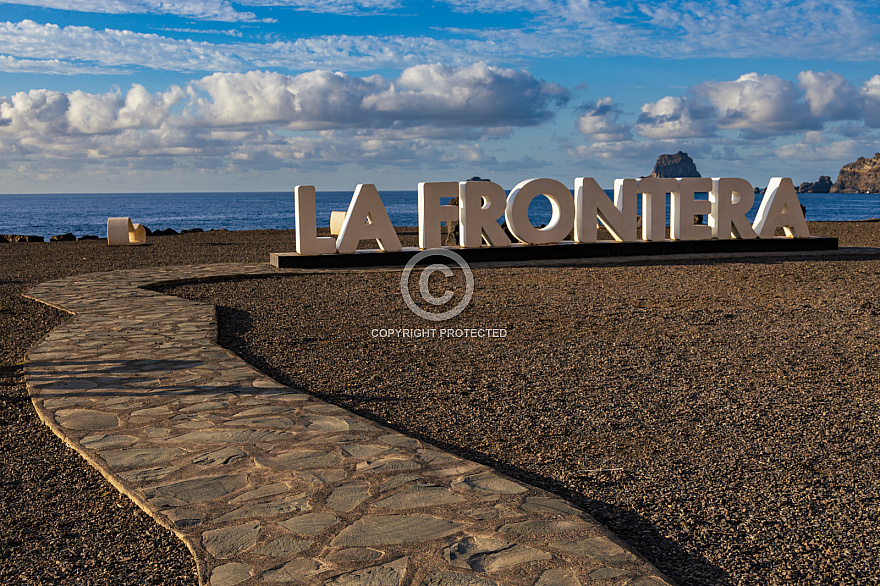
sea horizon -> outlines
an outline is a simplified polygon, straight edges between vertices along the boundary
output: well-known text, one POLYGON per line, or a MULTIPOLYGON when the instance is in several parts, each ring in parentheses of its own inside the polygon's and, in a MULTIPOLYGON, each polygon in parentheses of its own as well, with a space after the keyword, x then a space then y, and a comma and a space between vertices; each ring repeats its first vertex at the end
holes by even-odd
MULTIPOLYGON (((199 229, 206 230, 230 230, 293 229, 295 225, 294 199, 291 191, 251 192, 206 192, 81 193, 0 194, 0 199, 4 212, 0 218, 0 234, 12 234, 49 237, 69 233, 78 237, 86 235, 106 237, 106 218, 126 216, 154 231, 171 228, 176 231, 199 229)), ((806 211, 806 221, 854 221, 880 218, 880 194, 804 194, 797 194, 806 211)), ((418 226, 417 190, 379 191, 392 223, 397 227, 418 226)), ((329 227, 330 212, 347 210, 353 191, 318 191, 316 197, 318 227, 329 227)), ((530 218, 535 226, 549 222, 551 212, 549 201, 538 197, 530 207, 530 218)), ((746 216, 753 220, 762 197, 757 193, 755 204, 746 216)))

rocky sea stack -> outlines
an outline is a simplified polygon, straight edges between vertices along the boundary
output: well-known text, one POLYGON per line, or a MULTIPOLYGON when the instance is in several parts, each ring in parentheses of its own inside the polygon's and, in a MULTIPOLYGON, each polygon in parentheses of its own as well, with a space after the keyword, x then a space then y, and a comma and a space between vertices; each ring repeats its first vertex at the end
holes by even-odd
POLYGON ((675 154, 660 154, 650 177, 667 178, 701 177, 700 173, 698 172, 694 162, 685 152, 680 151, 675 154))
POLYGON ((830 193, 834 184, 832 182, 829 176, 821 176, 817 182, 804 182, 797 187, 797 193, 830 193))
POLYGON ((837 180, 830 189, 830 193, 880 193, 880 153, 876 153, 872 159, 861 157, 856 161, 842 167, 837 180))

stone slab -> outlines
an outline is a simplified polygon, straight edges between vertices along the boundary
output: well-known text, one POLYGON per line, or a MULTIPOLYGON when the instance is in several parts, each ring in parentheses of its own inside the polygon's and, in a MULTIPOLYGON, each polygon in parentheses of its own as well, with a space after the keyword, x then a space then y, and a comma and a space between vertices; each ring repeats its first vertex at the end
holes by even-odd
POLYGON ((253 586, 295 582, 315 584, 373 584, 378 586, 527 584, 576 586, 597 576, 662 585, 663 578, 650 564, 620 545, 591 518, 564 501, 420 441, 402 435, 270 379, 217 345, 214 308, 141 289, 152 283, 286 273, 267 265, 220 264, 185 267, 159 267, 98 273, 44 283, 31 290, 28 296, 76 314, 33 347, 26 370, 29 393, 43 421, 147 512, 181 538, 194 554, 201 584, 253 586))

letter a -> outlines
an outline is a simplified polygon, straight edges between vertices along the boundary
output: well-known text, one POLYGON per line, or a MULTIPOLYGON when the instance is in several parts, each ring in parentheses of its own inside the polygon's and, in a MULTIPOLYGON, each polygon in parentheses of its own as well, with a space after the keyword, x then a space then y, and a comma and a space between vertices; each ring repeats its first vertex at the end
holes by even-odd
POLYGON ((375 239, 382 250, 389 251, 401 251, 401 244, 375 186, 371 184, 359 184, 356 189, 351 201, 336 244, 337 251, 341 253, 352 253, 356 250, 360 240, 375 239))
POLYGON ((772 238, 777 228, 782 226, 787 237, 805 238, 810 236, 808 227, 806 222, 791 178, 771 178, 753 224, 753 228, 759 238, 772 238))

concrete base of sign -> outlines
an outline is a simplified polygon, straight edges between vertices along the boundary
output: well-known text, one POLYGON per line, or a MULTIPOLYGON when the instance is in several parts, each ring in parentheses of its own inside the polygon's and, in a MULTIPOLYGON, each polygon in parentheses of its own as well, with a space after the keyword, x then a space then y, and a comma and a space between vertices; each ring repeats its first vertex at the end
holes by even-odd
MULTIPOLYGON (((553 245, 533 245, 515 244, 509 247, 492 247, 486 246, 478 248, 444 247, 453 250, 468 263, 580 259, 638 256, 656 256, 690 254, 724 254, 737 253, 825 251, 838 249, 838 239, 825 237, 795 238, 780 237, 768 239, 744 239, 687 241, 679 240, 623 242, 603 241, 592 243, 576 243, 568 241, 553 245)), ((352 254, 303 255, 294 252, 286 253, 270 253, 270 264, 279 268, 338 268, 392 266, 403 266, 421 250, 412 246, 397 252, 387 252, 379 250, 359 250, 352 254)))

